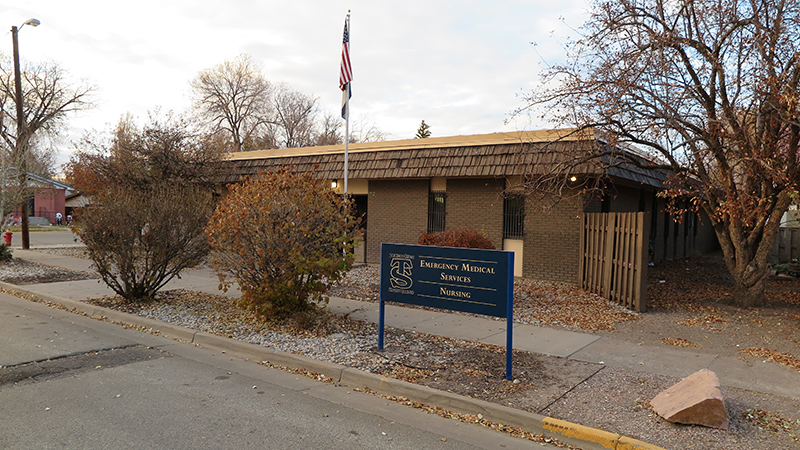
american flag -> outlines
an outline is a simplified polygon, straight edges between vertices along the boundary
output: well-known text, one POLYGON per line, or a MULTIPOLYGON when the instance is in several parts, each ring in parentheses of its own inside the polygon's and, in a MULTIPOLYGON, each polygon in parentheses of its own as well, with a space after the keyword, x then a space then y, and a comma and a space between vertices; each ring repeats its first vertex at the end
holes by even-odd
POLYGON ((340 88, 343 92, 342 109, 342 117, 347 118, 348 113, 347 103, 352 94, 350 86, 350 82, 352 81, 352 70, 350 62, 350 54, 349 25, 350 15, 348 14, 345 21, 343 36, 342 55, 340 70, 339 84, 340 88))
POLYGON ((345 91, 345 85, 349 83, 352 79, 352 70, 350 62, 349 47, 350 46, 349 39, 349 21, 350 17, 348 13, 345 21, 343 37, 342 54, 342 58, 340 70, 339 84, 341 90, 345 91))

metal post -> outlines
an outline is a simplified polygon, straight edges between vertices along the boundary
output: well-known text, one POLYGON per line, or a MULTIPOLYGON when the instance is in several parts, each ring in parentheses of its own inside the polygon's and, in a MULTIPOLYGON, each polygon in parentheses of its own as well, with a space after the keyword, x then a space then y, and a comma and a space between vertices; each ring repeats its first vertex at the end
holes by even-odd
POLYGON ((513 302, 514 294, 513 290, 514 286, 514 252, 509 252, 508 257, 508 283, 507 306, 507 344, 506 367, 506 380, 510 381, 513 379, 512 372, 513 346, 513 302))
POLYGON ((378 346, 378 350, 381 351, 384 349, 384 343, 385 309, 385 304, 382 297, 379 302, 379 323, 378 346))
MULTIPOLYGON (((23 198, 27 188, 27 170, 25 146, 27 145, 27 129, 25 120, 23 114, 23 104, 18 42, 18 28, 13 25, 11 30, 13 46, 13 53, 15 76, 15 87, 17 123, 17 133, 15 147, 15 155, 18 160, 18 173, 20 187, 23 191, 23 198)), ((29 216, 28 201, 26 196, 21 204, 22 249, 30 249, 29 232, 29 216)))
POLYGON ((349 110, 350 84, 349 82, 346 87, 347 91, 347 98, 345 107, 346 109, 346 123, 345 142, 344 165, 344 194, 346 198, 348 194, 348 180, 349 176, 348 172, 349 146, 350 118, 349 110))

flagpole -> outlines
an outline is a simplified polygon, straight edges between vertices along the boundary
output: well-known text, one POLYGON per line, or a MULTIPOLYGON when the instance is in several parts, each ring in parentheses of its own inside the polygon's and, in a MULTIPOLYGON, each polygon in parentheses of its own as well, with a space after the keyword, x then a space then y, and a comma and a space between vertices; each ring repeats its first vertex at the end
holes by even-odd
POLYGON ((344 165, 344 195, 347 196, 349 191, 348 190, 348 173, 349 139, 349 129, 350 131, 349 122, 350 115, 349 112, 349 97, 350 85, 348 82, 347 88, 348 94, 348 98, 346 101, 346 125, 345 142, 344 165))
POLYGON ((348 171, 349 155, 349 133, 350 129, 349 124, 350 115, 349 110, 349 100, 351 96, 352 70, 350 63, 349 46, 349 35, 350 11, 349 9, 345 22, 343 37, 342 54, 339 83, 343 93, 342 117, 346 119, 345 142, 344 165, 344 195, 348 196, 348 181, 349 175, 348 171))

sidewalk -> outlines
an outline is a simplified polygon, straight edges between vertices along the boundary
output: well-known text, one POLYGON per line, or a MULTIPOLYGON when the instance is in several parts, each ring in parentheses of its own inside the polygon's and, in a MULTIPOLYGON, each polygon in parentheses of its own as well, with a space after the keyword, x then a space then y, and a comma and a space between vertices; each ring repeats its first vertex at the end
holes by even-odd
MULTIPOLYGON (((516 323, 514 327, 513 345, 515 349, 615 367, 677 377, 685 377, 703 368, 710 369, 717 374, 722 385, 797 399, 800 373, 774 364, 749 365, 738 358, 677 348, 650 347, 588 333, 575 332, 516 323)), ((386 326, 442 336, 501 346, 506 346, 505 321, 411 308, 386 305, 386 326)), ((24 286, 32 293, 78 301, 114 294, 103 284, 95 279, 24 286)), ((218 290, 218 278, 210 268, 185 271, 180 278, 172 280, 165 289, 187 289, 216 294, 238 296, 238 291, 232 290, 225 294, 218 290)), ((328 304, 333 312, 339 314, 349 313, 351 318, 378 323, 378 304, 333 297, 328 304)), ((90 271, 90 262, 86 260, 17 249, 13 252, 15 257, 43 264, 81 271, 90 271)))

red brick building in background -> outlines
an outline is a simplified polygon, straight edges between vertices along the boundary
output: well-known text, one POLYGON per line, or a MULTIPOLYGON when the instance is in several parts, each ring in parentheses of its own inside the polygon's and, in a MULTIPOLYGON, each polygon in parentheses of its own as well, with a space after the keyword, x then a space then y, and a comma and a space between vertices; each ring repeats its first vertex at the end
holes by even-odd
MULTIPOLYGON (((68 185, 59 181, 43 177, 33 174, 29 174, 28 178, 31 185, 35 188, 35 195, 29 199, 29 209, 30 217, 36 217, 41 218, 42 223, 46 222, 52 224, 56 223, 56 213, 60 212, 65 220, 67 214, 66 207, 66 198, 75 193, 75 189, 68 185)), ((21 213, 20 209, 16 209, 13 213, 15 217, 19 217, 21 213)))
MULTIPOLYGON (((544 280, 577 283, 583 212, 649 212, 651 219, 649 260, 653 262, 704 253, 716 249, 717 241, 708 221, 688 212, 679 222, 664 210, 666 201, 656 195, 663 187, 663 174, 632 167, 614 167, 606 173, 611 183, 602 198, 580 194, 567 197, 550 208, 544 208, 541 201, 515 190, 527 175, 548 170, 547 157, 556 165, 560 155, 591 145, 607 145, 593 134, 576 134, 568 130, 545 130, 351 144, 349 148, 349 174, 348 189, 365 221, 356 259, 371 264, 379 263, 381 242, 415 244, 422 232, 458 228, 470 228, 485 232, 496 248, 515 252, 515 275, 544 280)), ((317 177, 327 180, 341 193, 343 184, 344 145, 282 149, 235 153, 228 157, 225 183, 239 182, 244 177, 288 166, 299 172, 314 171, 317 177)), ((575 177, 597 177, 590 167, 583 172, 575 171, 575 177)))

